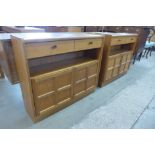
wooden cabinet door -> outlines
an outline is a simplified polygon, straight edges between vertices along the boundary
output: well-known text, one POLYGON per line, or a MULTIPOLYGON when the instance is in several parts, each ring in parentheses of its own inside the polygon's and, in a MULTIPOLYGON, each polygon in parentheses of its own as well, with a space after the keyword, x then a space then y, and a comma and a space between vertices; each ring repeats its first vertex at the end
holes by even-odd
POLYGON ((74 98, 76 99, 84 95, 86 91, 87 87, 87 65, 85 64, 83 65, 81 65, 74 68, 74 90, 73 95, 74 93, 74 98))
POLYGON ((87 91, 91 90, 96 88, 97 83, 98 71, 98 63, 93 63, 87 66, 87 91))
POLYGON ((40 114, 55 107, 56 101, 56 91, 55 87, 54 76, 48 76, 50 77, 36 78, 32 80, 32 85, 34 98, 35 106, 37 114, 40 114))
POLYGON ((47 111, 52 109, 55 108, 56 105, 60 104, 64 104, 70 101, 72 97, 72 70, 63 70, 65 71, 56 72, 52 74, 39 77, 32 80, 32 84, 34 97, 37 114, 40 114, 47 111))
POLYGON ((110 56, 108 59, 108 66, 106 72, 106 78, 105 79, 106 81, 111 79, 113 75, 113 71, 115 63, 115 57, 114 56, 110 56))
POLYGON ((61 72, 57 74, 56 74, 54 82, 55 82, 56 96, 56 104, 64 104, 70 102, 72 98, 72 93, 73 89, 72 91, 73 85, 73 73, 71 68, 70 70, 68 70, 61 72))
POLYGON ((115 60, 113 72, 113 77, 115 77, 119 75, 119 71, 121 60, 121 55, 117 55, 115 58, 115 60))
POLYGON ((75 67, 74 72, 74 89, 73 94, 75 99, 76 99, 82 96, 89 91, 94 90, 92 89, 96 88, 97 83, 98 71, 98 64, 97 62, 93 62, 91 63, 85 64, 75 67))
POLYGON ((131 59, 131 52, 127 52, 129 53, 124 53, 122 54, 121 63, 119 71, 119 74, 121 74, 127 71, 129 68, 130 63, 131 59))

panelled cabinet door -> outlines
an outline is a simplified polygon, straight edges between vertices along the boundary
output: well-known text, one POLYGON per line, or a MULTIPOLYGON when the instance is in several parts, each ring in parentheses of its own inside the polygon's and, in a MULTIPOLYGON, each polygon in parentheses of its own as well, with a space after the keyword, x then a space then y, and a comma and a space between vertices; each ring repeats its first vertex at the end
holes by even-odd
POLYGON ((87 66, 87 89, 88 91, 93 89, 96 88, 97 83, 98 69, 98 63, 94 63, 87 66))
POLYGON ((80 97, 86 92, 87 84, 87 66, 88 65, 84 64, 82 65, 81 65, 77 67, 74 68, 74 92, 73 90, 74 97, 75 99, 80 97))
POLYGON ((119 71, 121 60, 121 56, 119 55, 118 54, 115 58, 114 68, 113 73, 113 77, 115 77, 119 75, 119 71))
POLYGON ((98 71, 98 63, 96 62, 91 62, 93 63, 86 64, 80 65, 82 66, 75 67, 74 72, 74 89, 73 94, 75 99, 80 97, 88 91, 92 90, 92 89, 96 88, 97 83, 98 71))
POLYGON ((38 79, 36 78, 32 80, 32 85, 34 97, 34 100, 37 114, 41 114, 41 113, 45 112, 45 111, 55 107, 56 101, 56 92, 54 78, 52 75, 48 77, 38 78, 38 79))
POLYGON ((67 71, 62 71, 54 73, 50 75, 47 75, 33 79, 32 82, 33 91, 34 95, 35 105, 37 113, 38 114, 40 114, 47 111, 52 109, 55 108, 56 105, 60 104, 64 104, 70 101, 72 97, 72 70, 65 70, 67 71))
POLYGON ((73 80, 73 73, 71 69, 69 70, 68 70, 61 72, 57 74, 56 73, 55 80, 55 84, 56 88, 55 86, 56 92, 56 103, 59 104, 64 104, 70 102, 71 98, 72 100, 72 96, 73 80))
POLYGON ((106 73, 106 77, 105 80, 110 80, 111 79, 113 75, 113 71, 115 64, 115 57, 114 56, 110 56, 108 59, 108 65, 106 73))
POLYGON ((123 57, 121 59, 121 63, 119 71, 119 74, 121 74, 127 71, 128 70, 131 59, 130 55, 132 54, 130 53, 123 53, 121 57, 123 57))
POLYGON ((132 54, 133 53, 128 53, 127 56, 127 60, 125 66, 124 72, 125 70, 125 72, 128 71, 130 65, 132 54))

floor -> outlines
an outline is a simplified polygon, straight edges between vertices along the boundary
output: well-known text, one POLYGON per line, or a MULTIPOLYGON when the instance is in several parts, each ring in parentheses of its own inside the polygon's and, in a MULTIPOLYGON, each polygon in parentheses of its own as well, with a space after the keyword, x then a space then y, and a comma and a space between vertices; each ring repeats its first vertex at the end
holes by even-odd
POLYGON ((135 65, 131 65, 130 69, 127 74, 102 88, 98 88, 95 92, 66 108, 43 120, 37 123, 33 123, 27 114, 24 108, 23 102, 19 85, 12 85, 6 80, 0 80, 0 128, 52 128, 74 128, 81 129, 86 128, 90 129, 95 128, 121 128, 125 129, 134 128, 155 128, 155 68, 155 53, 153 53, 152 56, 147 59, 142 59, 139 63, 138 61, 135 65))

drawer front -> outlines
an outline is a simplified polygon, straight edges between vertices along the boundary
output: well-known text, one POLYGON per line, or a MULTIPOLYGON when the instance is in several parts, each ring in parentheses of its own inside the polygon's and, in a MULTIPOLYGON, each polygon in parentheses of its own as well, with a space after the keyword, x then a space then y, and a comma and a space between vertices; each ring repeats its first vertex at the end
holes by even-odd
POLYGON ((101 47, 102 43, 102 39, 85 39, 83 40, 75 40, 75 50, 78 50, 76 51, 81 50, 90 49, 97 48, 101 47))
POLYGON ((136 42, 137 38, 135 37, 126 37, 126 43, 132 43, 136 42))
POLYGON ((135 37, 114 37, 113 39, 112 37, 111 45, 116 45, 123 44, 132 43, 136 42, 137 38, 135 37))
POLYGON ((111 45, 115 45, 126 44, 126 37, 113 37, 111 43, 111 45))
POLYGON ((54 42, 38 43, 27 44, 25 47, 26 55, 28 59, 40 57, 52 55, 60 54, 68 52, 70 52, 74 51, 74 41, 56 41, 54 42))

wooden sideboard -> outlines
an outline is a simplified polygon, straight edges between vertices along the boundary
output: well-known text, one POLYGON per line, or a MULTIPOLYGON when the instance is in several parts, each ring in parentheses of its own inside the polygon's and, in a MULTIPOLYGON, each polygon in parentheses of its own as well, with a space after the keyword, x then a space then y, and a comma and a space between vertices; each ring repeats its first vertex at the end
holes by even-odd
POLYGON ((102 61, 101 65, 99 82, 99 86, 101 87, 108 83, 125 74, 128 70, 136 47, 138 36, 137 34, 125 33, 107 33, 101 32, 92 34, 99 34, 105 36, 105 41, 103 51, 102 61))
POLYGON ((141 53, 144 49, 145 43, 150 32, 150 28, 152 28, 152 26, 105 26, 103 30, 106 32, 113 32, 117 33, 121 32, 122 34, 122 32, 129 33, 134 33, 138 34, 139 38, 138 36, 137 44, 136 46, 134 56, 135 54, 135 59, 137 58, 139 53, 141 53))
POLYGON ((81 33, 45 33, 41 35, 37 34, 20 34, 12 35, 12 41, 15 57, 21 88, 26 109, 33 121, 37 121, 67 106, 94 91, 97 87, 99 74, 104 42, 104 37, 100 35, 81 33))

